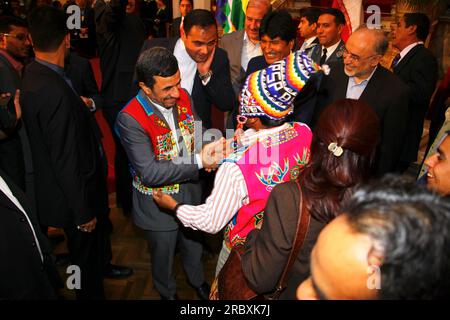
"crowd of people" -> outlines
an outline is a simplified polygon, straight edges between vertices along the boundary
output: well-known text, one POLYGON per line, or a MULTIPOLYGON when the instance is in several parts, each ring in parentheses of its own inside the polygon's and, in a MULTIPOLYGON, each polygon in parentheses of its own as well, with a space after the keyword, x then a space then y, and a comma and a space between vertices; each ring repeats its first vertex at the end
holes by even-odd
POLYGON ((302 8, 298 25, 287 10, 272 10, 270 0, 248 0, 243 29, 219 37, 217 21, 210 10, 195 9, 192 0, 179 0, 180 17, 172 20, 169 5, 162 0, 77 0, 64 3, 38 1, 26 13, 17 6, 3 8, 0 24, 0 299, 57 299, 65 285, 57 271, 47 228, 63 228, 70 262, 81 270, 80 285, 75 287, 76 299, 105 300, 103 278, 129 278, 133 273, 132 268, 112 264, 111 234, 107 182, 107 162, 94 112, 100 109, 114 137, 115 159, 116 206, 144 232, 148 244, 153 285, 163 300, 179 300, 173 271, 175 254, 178 249, 187 279, 201 300, 216 299, 221 297, 221 279, 234 280, 226 275, 232 251, 240 251, 240 267, 249 288, 260 295, 276 291, 280 278, 287 278, 279 299, 429 299, 450 297, 450 160, 450 115, 439 105, 423 168, 415 170, 425 117, 438 82, 438 63, 432 52, 424 46, 431 25, 424 13, 407 13, 397 22, 392 44, 399 52, 389 69, 380 64, 389 44, 385 31, 361 25, 344 41, 340 36, 347 19, 337 8, 302 8), (206 246, 204 233, 214 234, 223 231, 224 238, 216 269, 216 279, 205 279, 202 258, 206 246), (67 6, 77 5, 82 12, 81 29, 67 30, 67 6), (306 221, 306 231, 292 264, 288 262, 296 244, 299 220, 306 221), (98 89, 90 59, 99 57, 100 89, 98 89), (224 129, 216 127, 213 108, 223 112, 224 129))

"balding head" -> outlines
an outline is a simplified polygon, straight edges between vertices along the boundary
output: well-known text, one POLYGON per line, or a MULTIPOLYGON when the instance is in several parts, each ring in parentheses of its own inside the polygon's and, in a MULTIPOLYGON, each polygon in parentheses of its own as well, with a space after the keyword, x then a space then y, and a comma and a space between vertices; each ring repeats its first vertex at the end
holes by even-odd
POLYGON ((247 10, 250 8, 263 8, 265 11, 267 13, 271 7, 271 4, 269 0, 249 0, 246 10, 247 10))
POLYGON ((351 77, 355 77, 358 83, 368 78, 380 61, 387 48, 387 39, 382 31, 363 27, 355 31, 349 38, 345 46, 346 49, 344 53, 344 70, 347 76, 351 77))
POLYGON ((373 54, 384 55, 388 47, 388 40, 384 32, 380 29, 370 29, 365 26, 360 26, 357 30, 353 32, 352 36, 358 37, 358 40, 362 38, 367 40, 366 42, 370 47, 373 53, 373 54))
POLYGON ((244 28, 246 33, 250 40, 254 43, 258 43, 260 39, 259 38, 259 30, 262 20, 267 13, 271 10, 271 5, 269 0, 250 0, 248 3, 245 14, 245 21, 244 28))

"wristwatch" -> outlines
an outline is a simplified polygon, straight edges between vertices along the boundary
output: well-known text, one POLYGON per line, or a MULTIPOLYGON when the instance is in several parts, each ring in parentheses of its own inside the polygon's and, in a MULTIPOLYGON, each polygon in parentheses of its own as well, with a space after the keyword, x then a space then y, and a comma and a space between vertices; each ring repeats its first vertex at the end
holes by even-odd
POLYGON ((211 69, 209 71, 204 74, 199 74, 199 76, 202 81, 205 81, 212 76, 213 73, 211 69))

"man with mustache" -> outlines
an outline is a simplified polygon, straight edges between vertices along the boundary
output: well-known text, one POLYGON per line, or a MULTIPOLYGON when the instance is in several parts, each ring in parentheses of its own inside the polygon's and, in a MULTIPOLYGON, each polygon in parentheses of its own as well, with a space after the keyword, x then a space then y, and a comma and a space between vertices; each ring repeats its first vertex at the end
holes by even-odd
MULTIPOLYGON (((152 199, 152 194, 158 191, 171 194, 179 201, 198 205, 201 200, 201 186, 198 181, 200 168, 211 169, 217 167, 217 161, 209 161, 205 146, 200 153, 201 141, 198 137, 202 132, 195 110, 195 105, 186 90, 182 89, 179 67, 176 57, 168 50, 161 47, 155 47, 142 52, 136 66, 136 72, 138 84, 141 90, 123 109, 119 114, 116 124, 121 140, 130 161, 133 178, 133 202, 132 215, 134 223, 145 232, 149 246, 152 264, 152 277, 155 288, 164 300, 177 300, 176 282, 172 272, 176 245, 180 247, 181 257, 189 282, 195 288, 200 299, 208 299, 209 287, 203 276, 201 234, 180 226, 172 215, 155 204, 152 199)), ((221 152, 223 141, 219 140, 218 144, 221 152)))
POLYGON ((406 134, 407 120, 408 88, 401 80, 379 64, 388 46, 387 38, 381 30, 363 28, 355 31, 349 38, 344 48, 343 57, 343 62, 336 62, 328 64, 332 71, 329 76, 323 77, 320 86, 316 105, 314 111, 312 125, 314 132, 314 126, 322 110, 330 103, 338 99, 346 98, 364 101, 375 110, 381 121, 381 135, 376 157, 375 174, 380 176, 389 172, 395 172, 401 156, 401 150, 405 142, 410 137, 406 134))
POLYGON ((237 102, 234 95, 230 77, 230 71, 229 61, 225 51, 216 47, 217 43, 217 30, 216 21, 213 14, 209 11, 202 9, 195 9, 186 15, 183 22, 183 28, 181 34, 181 38, 159 38, 147 40, 143 46, 141 52, 147 49, 155 47, 164 47, 174 54, 177 59, 180 71, 181 83, 181 87, 186 90, 191 96, 194 102, 195 110, 202 121, 202 126, 208 129, 212 127, 211 113, 213 105, 224 112, 233 110, 237 102))
POLYGON ((245 16, 244 29, 240 30, 224 35, 221 39, 219 45, 222 48, 226 51, 230 60, 230 65, 231 77, 236 96, 238 96, 241 88, 245 81, 245 77, 249 61, 254 57, 262 54, 260 43, 260 29, 261 23, 265 15, 271 11, 271 5, 269 0, 250 0, 245 11, 245 16))

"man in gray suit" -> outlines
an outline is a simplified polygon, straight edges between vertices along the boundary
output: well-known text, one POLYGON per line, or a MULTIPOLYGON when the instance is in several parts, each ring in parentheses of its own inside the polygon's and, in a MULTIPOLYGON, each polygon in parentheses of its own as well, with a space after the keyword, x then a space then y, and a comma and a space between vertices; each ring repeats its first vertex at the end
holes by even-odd
POLYGON ((181 203, 197 205, 201 203, 201 188, 198 182, 199 170, 203 168, 209 170, 217 167, 219 152, 213 153, 212 146, 222 146, 223 140, 201 148, 201 140, 197 139, 202 133, 192 100, 188 93, 180 87, 180 74, 176 57, 167 49, 160 47, 154 47, 142 53, 136 65, 136 74, 140 90, 136 97, 129 102, 118 115, 116 125, 122 143, 130 160, 133 178, 133 202, 132 215, 135 224, 145 231, 148 241, 152 264, 152 276, 155 289, 160 293, 162 299, 177 299, 176 290, 176 282, 172 274, 173 262, 176 246, 179 245, 183 265, 190 283, 197 291, 198 296, 202 299, 208 299, 209 287, 204 279, 202 261, 202 246, 198 231, 189 230, 179 225, 171 213, 160 208, 153 202, 152 195, 154 191, 159 190, 171 194, 181 203))
POLYGON ((318 19, 317 24, 317 36, 319 40, 319 46, 315 46, 311 55, 311 58, 317 63, 321 65, 326 63, 327 64, 337 61, 342 62, 345 43, 341 38, 341 32, 345 24, 345 16, 340 10, 333 8, 328 8, 323 10, 318 19))
POLYGON ((242 86, 245 80, 245 76, 248 64, 251 59, 256 56, 263 55, 260 46, 260 40, 259 29, 263 18, 271 9, 271 5, 269 0, 249 0, 245 13, 245 20, 244 29, 227 34, 222 37, 218 45, 227 52, 230 63, 231 79, 233 87, 237 97, 239 94, 242 86))

